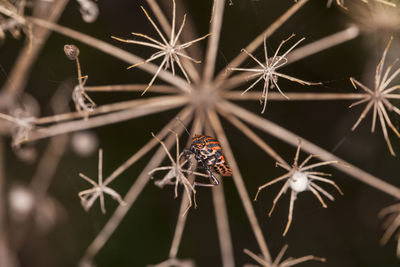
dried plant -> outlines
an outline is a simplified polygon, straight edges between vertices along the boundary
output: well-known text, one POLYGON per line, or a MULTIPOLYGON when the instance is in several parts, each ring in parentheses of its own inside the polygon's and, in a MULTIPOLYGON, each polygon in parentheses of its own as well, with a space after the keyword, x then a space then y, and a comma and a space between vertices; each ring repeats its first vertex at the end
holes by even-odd
POLYGON ((151 42, 144 41, 128 40, 112 36, 116 40, 123 42, 136 44, 154 48, 161 51, 154 53, 151 57, 144 61, 130 66, 128 68, 133 68, 157 59, 163 57, 163 59, 152 79, 142 94, 143 96, 150 87, 151 87, 161 70, 171 68, 173 76, 175 73, 175 61, 184 75, 188 83, 190 84, 190 79, 181 62, 180 57, 181 57, 196 63, 202 62, 186 55, 183 50, 196 43, 206 38, 211 34, 207 34, 201 37, 179 45, 178 40, 182 32, 186 19, 186 14, 185 14, 181 25, 177 33, 175 33, 176 15, 176 5, 175 0, 173 0, 173 9, 172 26, 169 43, 161 31, 142 6, 141 7, 147 18, 150 22, 161 38, 162 42, 143 34, 132 32, 133 35, 147 40, 151 42))
MULTIPOLYGON (((343 0, 328 0, 327 5, 327 7, 330 7, 334 1, 340 7, 346 10, 347 10, 347 8, 344 4, 345 1, 343 0)), ((377 3, 385 5, 392 7, 396 7, 396 4, 394 2, 386 0, 372 0, 375 1, 377 3)), ((369 0, 359 0, 367 4, 369 3, 369 0)))
POLYGON ((82 76, 81 68, 79 60, 79 56, 80 50, 74 45, 64 45, 64 51, 68 59, 76 61, 78 77, 78 85, 75 86, 72 95, 72 99, 75 105, 76 110, 84 115, 87 120, 89 113, 93 112, 96 106, 95 102, 88 95, 85 90, 85 86, 88 76, 82 76))
POLYGON ((396 135, 396 136, 400 138, 400 133, 393 124, 386 110, 388 110, 400 115, 400 109, 393 105, 389 100, 400 99, 400 94, 394 93, 400 89, 400 85, 389 86, 392 82, 400 73, 400 68, 396 69, 392 74, 391 71, 392 69, 398 61, 397 59, 383 72, 383 68, 385 63, 385 59, 393 38, 391 37, 384 51, 381 59, 376 69, 374 90, 370 89, 366 86, 353 78, 349 78, 355 88, 359 87, 364 90, 363 98, 349 106, 350 108, 367 102, 367 104, 360 116, 352 128, 353 132, 365 117, 369 111, 373 108, 373 114, 371 132, 374 132, 376 124, 376 118, 379 117, 379 119, 384 137, 391 154, 395 157, 395 153, 394 151, 388 135, 387 126, 389 126, 396 135))
POLYGON ((10 32, 14 38, 19 38, 21 34, 21 30, 25 31, 30 39, 32 38, 32 29, 30 24, 26 22, 24 16, 26 4, 26 0, 19 0, 14 2, 6 0, 0 0, 0 40, 5 39, 5 32, 10 32))
POLYGON ((181 184, 184 188, 190 203, 188 209, 192 206, 192 194, 194 201, 194 206, 196 209, 196 191, 193 184, 189 180, 185 175, 192 174, 200 176, 208 177, 208 175, 201 173, 190 171, 192 170, 183 169, 183 166, 187 163, 186 160, 182 161, 183 152, 180 152, 179 145, 179 138, 177 133, 170 131, 175 134, 176 140, 176 159, 174 160, 172 156, 168 150, 164 142, 159 139, 152 133, 152 136, 160 143, 171 162, 172 166, 164 166, 155 168, 149 172, 149 175, 153 176, 154 173, 158 171, 168 170, 168 172, 163 179, 155 182, 156 185, 162 188, 166 185, 171 184, 175 184, 175 199, 178 195, 178 185, 181 184))
POLYGON ((107 185, 112 181, 108 178, 103 184, 103 153, 102 149, 99 149, 98 175, 98 181, 97 183, 93 180, 87 176, 79 172, 79 176, 94 186, 90 189, 80 191, 78 195, 81 200, 81 204, 87 212, 93 205, 97 198, 101 199, 100 200, 101 209, 102 213, 106 213, 105 204, 104 194, 108 194, 114 199, 121 205, 127 205, 122 199, 119 193, 118 193, 107 185))
POLYGON ((286 180, 278 194, 273 201, 273 205, 268 215, 271 216, 278 201, 282 195, 290 188, 291 191, 288 220, 282 236, 286 235, 290 227, 292 220, 294 205, 298 193, 306 191, 311 191, 320 202, 323 207, 327 209, 327 206, 320 194, 321 193, 326 197, 332 201, 334 201, 334 197, 314 182, 317 181, 330 184, 336 188, 339 193, 343 195, 341 189, 337 186, 335 182, 329 179, 320 176, 331 176, 331 174, 317 171, 308 171, 311 169, 326 165, 335 164, 339 161, 326 161, 309 165, 305 165, 316 155, 309 155, 304 161, 299 164, 298 162, 301 145, 300 139, 298 145, 292 166, 290 166, 285 162, 278 162, 275 164, 287 170, 287 173, 259 187, 256 195, 253 201, 256 201, 261 190, 280 181, 286 180))
POLYGON ((253 79, 257 78, 242 94, 242 95, 246 93, 251 89, 259 82, 263 79, 264 81, 264 85, 262 94, 260 98, 260 104, 264 103, 263 108, 261 113, 265 112, 267 101, 269 88, 276 88, 282 96, 283 96, 287 99, 290 99, 283 93, 278 84, 278 77, 282 78, 305 85, 318 85, 322 83, 315 83, 304 81, 294 77, 281 73, 277 72, 277 70, 285 65, 289 60, 285 57, 306 38, 302 38, 298 41, 285 52, 281 55, 278 54, 282 46, 293 37, 296 35, 292 34, 290 37, 282 41, 276 50, 273 57, 269 58, 267 50, 266 41, 267 36, 264 37, 264 48, 265 64, 262 63, 255 57, 250 53, 244 49, 241 51, 244 52, 256 62, 261 68, 229 68, 229 70, 243 71, 253 73, 246 78, 253 79))
POLYGON ((194 267, 196 266, 193 260, 187 259, 179 259, 173 258, 175 259, 169 259, 155 265, 150 265, 147 267, 194 267))
MULTIPOLYGON (((296 265, 304 262, 311 261, 317 261, 324 262, 327 260, 324 258, 316 257, 312 255, 309 255, 298 258, 294 258, 290 257, 283 261, 282 260, 283 257, 288 248, 288 245, 285 245, 281 250, 273 262, 269 261, 267 261, 260 256, 255 254, 247 249, 244 249, 244 252, 259 264, 260 267, 287 267, 296 265)), ((257 265, 253 265, 247 264, 244 266, 249 267, 254 267, 259 266, 257 265)))
MULTIPOLYGON (((155 114, 162 114, 163 119, 177 113, 144 145, 115 169, 103 182, 101 149, 99 153, 98 178, 97 182, 82 174, 81 178, 89 182, 93 187, 79 193, 83 206, 88 210, 99 197, 102 212, 105 212, 104 194, 109 194, 120 203, 88 247, 80 261, 80 266, 92 266, 97 256, 115 231, 120 231, 119 226, 150 180, 151 175, 163 170, 167 171, 166 177, 155 183, 161 186, 169 184, 175 185, 175 197, 181 189, 188 197, 182 197, 178 216, 167 260, 160 263, 159 266, 195 264, 191 261, 180 260, 178 256, 188 214, 187 207, 191 205, 191 198, 196 192, 193 187, 193 177, 184 167, 185 161, 180 157, 179 140, 183 130, 174 118, 178 116, 191 130, 192 134, 206 134, 218 139, 232 170, 232 179, 237 191, 253 235, 248 239, 257 244, 262 256, 257 256, 246 250, 248 255, 263 266, 290 266, 309 260, 324 261, 320 258, 309 256, 281 261, 286 248, 285 246, 276 259, 272 260, 266 238, 268 231, 263 231, 255 212, 235 154, 240 152, 230 145, 236 140, 231 138, 230 129, 222 122, 222 118, 265 152, 288 172, 269 183, 285 180, 285 184, 277 196, 273 208, 281 195, 290 187, 292 197, 289 212, 289 218, 284 235, 290 226, 294 202, 298 192, 310 190, 325 207, 321 194, 332 200, 333 196, 318 185, 318 181, 331 184, 341 193, 340 188, 332 181, 326 178, 329 174, 311 170, 312 168, 344 161, 331 152, 303 139, 302 148, 308 154, 320 156, 321 162, 305 166, 313 156, 307 158, 299 164, 300 145, 296 142, 300 137, 292 132, 244 108, 236 101, 260 100, 260 94, 249 90, 264 78, 264 88, 261 97, 264 113, 267 101, 296 100, 365 100, 367 94, 334 93, 325 91, 306 93, 283 92, 278 85, 279 77, 302 84, 310 85, 314 84, 280 73, 277 69, 331 47, 355 39, 360 33, 359 28, 353 26, 307 44, 301 39, 279 56, 280 49, 290 38, 282 41, 271 59, 267 53, 267 42, 276 31, 309 1, 305 0, 297 1, 245 46, 229 42, 230 46, 237 52, 241 46, 245 52, 231 58, 226 66, 217 65, 222 51, 219 44, 222 30, 224 9, 230 5, 224 0, 215 0, 210 10, 212 18, 207 17, 206 23, 210 22, 210 34, 196 39, 192 18, 184 16, 180 29, 175 31, 177 8, 185 14, 186 8, 172 1, 172 19, 168 21, 155 0, 146 0, 155 18, 142 7, 144 13, 160 37, 161 41, 140 33, 132 33, 143 41, 114 38, 120 41, 157 49, 147 60, 89 35, 55 23, 68 1, 61 0, 52 2, 50 11, 41 16, 15 17, 24 19, 24 25, 32 25, 34 36, 40 41, 32 43, 31 55, 28 51, 29 44, 25 45, 10 75, 10 81, 5 84, 0 97, 1 114, 12 114, 0 117, 20 126, 13 114, 7 112, 8 104, 18 102, 18 97, 25 89, 29 71, 46 41, 49 31, 61 34, 143 70, 153 76, 149 84, 110 84, 94 86, 86 86, 84 77, 80 73, 78 58, 72 55, 78 66, 78 90, 70 89, 58 102, 74 101, 77 111, 54 110, 54 114, 35 116, 23 133, 22 145, 50 137, 49 150, 58 157, 43 155, 31 186, 42 195, 46 193, 58 162, 65 149, 57 152, 55 144, 67 144, 68 134, 155 114), (123 199, 109 184, 158 146, 157 150, 148 157, 149 161, 132 183, 123 199), (124 98, 118 102, 101 104, 90 112, 90 118, 84 110, 90 110, 90 104, 94 104, 87 94, 118 92, 146 92, 151 86, 154 95, 130 99, 124 98), (294 164, 290 165, 267 143, 264 135, 269 135, 297 148, 294 164), (257 80, 242 93, 240 86, 246 83, 249 71, 255 73, 249 77, 257 80), (200 47, 191 45, 208 37, 208 44, 203 57, 200 47), (265 65, 254 56, 256 49, 264 47, 265 65), (239 67, 249 57, 259 65, 248 69, 239 67), (245 73, 232 76, 226 69, 242 71, 245 73), (162 166, 164 157, 169 157, 172 165, 162 166), (154 84, 157 79, 163 80, 164 84, 154 84), (267 92, 274 86, 279 92, 267 92), (162 60, 158 65, 153 64, 157 58, 162 60), (175 73, 175 62, 181 71, 175 73), (176 155, 170 152, 176 144, 176 155), (263 137, 256 134, 255 129, 259 129, 263 137), (170 33, 169 40, 162 33, 170 33), (199 63, 201 58, 202 66, 191 63, 199 63), (170 129, 177 133, 170 135, 170 129), (71 97, 72 90, 76 97, 71 97)), ((231 183, 229 178, 220 180, 221 184, 210 189, 213 203, 220 250, 223 266, 235 266, 234 247, 242 246, 241 242, 232 242, 230 216, 225 200, 224 183, 231 183)), ((400 195, 399 188, 349 163, 332 165, 352 177, 398 199, 400 195)), ((9 260, 21 250, 21 246, 10 246, 0 238, 0 266, 12 266, 2 264, 3 259, 9 260)), ((0 236, 12 239, 2 221, 2 213, 6 208, 4 201, 0 201, 0 236)), ((2 165, 5 157, 0 154, 0 193, 4 190, 3 183, 6 177, 2 165)), ((135 135, 130 137, 128 143, 144 143, 135 135)), ((108 138, 114 140, 119 138, 118 131, 108 138)), ((136 127, 136 131, 148 131, 143 127, 136 127)), ((133 238, 130 242, 140 243, 139 239, 133 238)), ((249 28, 253 28, 247 20, 243 20, 249 28)), ((152 255, 160 252, 152 247, 152 255)), ((0 152, 5 151, 0 140, 0 152)), ((381 79, 388 81, 392 75, 381 79)), ((137 221, 143 216, 134 216, 137 221)), ((22 234, 21 241, 28 236, 22 234)), ((196 259, 196 254, 188 256, 196 259)), ((268 183, 258 189, 267 187, 268 183)))
POLYGON ((385 223, 384 221, 383 227, 385 228, 385 232, 380 241, 381 245, 386 245, 390 238, 390 237, 394 235, 397 230, 397 233, 394 238, 397 242, 397 249, 396 253, 398 258, 400 258, 400 231, 399 233, 400 225, 400 204, 398 203, 393 205, 392 205, 385 208, 381 210, 378 216, 381 218, 387 217, 385 223))

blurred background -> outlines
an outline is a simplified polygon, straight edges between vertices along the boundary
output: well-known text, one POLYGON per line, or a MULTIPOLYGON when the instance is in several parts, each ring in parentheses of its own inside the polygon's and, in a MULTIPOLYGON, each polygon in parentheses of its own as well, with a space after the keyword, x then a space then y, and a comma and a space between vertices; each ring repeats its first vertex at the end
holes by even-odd
MULTIPOLYGON (((118 204, 106 195, 107 214, 103 215, 98 202, 86 213, 82 207, 77 193, 91 186, 77 175, 81 172, 92 178, 97 178, 98 148, 104 149, 103 175, 108 175, 152 138, 150 133, 158 131, 178 113, 178 109, 78 133, 68 134, 65 150, 48 189, 47 199, 40 206, 38 215, 28 221, 20 217, 12 219, 13 208, 7 207, 9 238, 21 266, 75 266, 90 243, 102 228, 118 204), (83 152, 73 146, 87 137, 91 146, 83 152)), ((324 187, 337 198, 325 210, 310 192, 299 194, 295 206, 293 223, 287 237, 282 237, 289 206, 289 194, 283 196, 270 219, 267 214, 281 185, 272 186, 262 192, 253 206, 273 257, 288 243, 289 247, 286 256, 300 257, 311 254, 328 259, 326 263, 308 262, 299 266, 364 266, 399 266, 400 262, 396 257, 396 243, 392 238, 384 248, 378 244, 383 232, 377 214, 382 208, 395 203, 395 199, 330 167, 322 169, 333 174, 332 179, 344 190, 344 196, 339 196, 333 187, 324 187)), ((326 0, 315 0, 309 2, 268 39, 268 49, 273 52, 282 40, 295 33, 297 38, 306 37, 303 45, 342 30, 356 23, 362 32, 358 38, 306 58, 284 68, 283 72, 308 81, 320 81, 324 86, 308 87, 283 80, 279 84, 285 92, 311 91, 355 93, 348 77, 353 77, 372 88, 376 66, 391 35, 395 37, 386 62, 391 63, 399 54, 400 23, 396 23, 400 7, 394 8, 390 17, 387 9, 373 3, 369 5, 357 0, 345 2, 348 11, 334 4, 328 9, 326 0)), ((365 106, 347 108, 353 101, 270 101, 266 112, 263 116, 391 184, 400 186, 399 158, 391 156, 378 124, 374 135, 370 133, 371 113, 353 133, 351 128, 365 106)), ((150 181, 113 235, 95 259, 96 266, 144 266, 161 262, 167 258, 177 219, 182 191, 175 200, 173 187, 158 188, 150 181)), ((40 116, 52 115, 51 99, 60 86, 71 91, 76 82, 76 65, 65 57, 63 50, 65 44, 75 43, 79 48, 82 73, 89 76, 86 85, 99 85, 148 83, 152 76, 139 69, 126 70, 126 63, 64 36, 52 33, 27 78, 26 93, 33 97, 40 106, 40 116)), ((110 36, 129 37, 130 32, 141 32, 157 38, 156 33, 141 10, 141 4, 149 11, 145 1, 101 0, 97 2, 100 16, 92 23, 83 22, 77 1, 70 0, 58 23, 82 32, 147 58, 153 53, 152 49, 116 42, 110 36)), ((292 0, 269 1, 233 0, 226 4, 217 61, 217 71, 223 69, 244 47, 293 4, 292 0)), ((198 209, 190 209, 178 257, 193 259, 198 266, 222 266, 210 188, 199 188, 197 195, 198 209)), ((249 195, 253 198, 259 186, 283 174, 283 170, 275 167, 275 162, 234 127, 223 121, 230 143, 243 175, 249 195)), ((39 162, 50 140, 42 140, 24 148, 33 150, 37 154, 27 159, 11 148, 11 137, 3 134, 2 139, 6 181, 1 202, 12 199, 10 192, 24 194, 37 172, 39 162)), ((224 179, 224 187, 237 267, 254 261, 242 252, 245 247, 258 254, 259 250, 233 181, 230 177, 224 179)), ((193 27, 185 29, 196 37, 208 33, 212 1, 177 0, 177 20, 179 26, 184 12, 193 21, 193 27)), ((17 40, 8 34, 0 47, 0 82, 3 86, 24 43, 24 36, 17 40)), ((111 186, 123 196, 151 157, 153 150, 114 181, 111 186)), ((91 98, 99 105, 131 99, 140 98, 140 92, 126 93, 90 93, 91 98)), ((291 163, 296 149, 254 128, 254 131, 291 163)), ((240 105, 258 114, 262 111, 258 101, 241 101, 240 105)), ((158 3, 170 19, 172 11, 171 0, 158 3)), ((389 133, 395 152, 400 153, 400 142, 393 133, 389 133)), ((399 118, 390 114, 395 127, 399 127, 399 118)), ((253 53, 258 57, 263 57, 262 48, 253 53)), ((158 174, 153 178, 160 179, 164 175, 158 174)), ((243 91, 248 84, 236 89, 243 91)), ((205 49, 206 41, 199 43, 205 49)), ((68 108, 75 109, 71 101, 68 108)), ((261 90, 260 84, 253 90, 261 90)), ((186 137, 180 141, 185 145, 186 137)))

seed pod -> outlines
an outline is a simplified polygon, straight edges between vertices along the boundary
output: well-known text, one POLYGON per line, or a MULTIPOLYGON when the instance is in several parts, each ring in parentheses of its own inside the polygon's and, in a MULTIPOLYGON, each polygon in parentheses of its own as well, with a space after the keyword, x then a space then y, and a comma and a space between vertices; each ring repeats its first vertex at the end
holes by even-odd
POLYGON ((70 44, 66 44, 68 45, 64 45, 64 51, 69 60, 76 60, 78 58, 79 54, 79 50, 77 46, 70 44))

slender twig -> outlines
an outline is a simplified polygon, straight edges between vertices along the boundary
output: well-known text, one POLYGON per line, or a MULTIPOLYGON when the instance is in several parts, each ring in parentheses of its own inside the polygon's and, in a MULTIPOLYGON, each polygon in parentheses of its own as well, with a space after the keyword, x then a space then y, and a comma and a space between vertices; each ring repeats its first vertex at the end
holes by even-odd
POLYGON ((5 171, 6 161, 4 142, 2 137, 0 137, 0 195, 2 200, 0 202, 0 265, 10 267, 17 267, 17 264, 14 253, 10 248, 9 239, 10 238, 8 229, 7 220, 7 214, 5 197, 6 195, 5 187, 6 183, 6 175, 5 171))
POLYGON ((252 113, 232 103, 226 101, 222 101, 217 105, 226 110, 229 110, 236 116, 257 128, 293 146, 297 146, 296 140, 301 139, 303 140, 302 147, 304 151, 310 154, 319 155, 320 160, 327 161, 333 160, 343 163, 334 165, 334 167, 351 176, 373 187, 397 198, 400 199, 400 189, 378 178, 343 160, 329 152, 310 142, 274 123, 266 119, 252 113))
MULTIPOLYGON (((36 59, 43 47, 50 33, 48 29, 33 27, 32 32, 33 39, 25 45, 17 59, 7 81, 3 87, 2 93, 6 93, 0 99, 1 103, 6 105, 14 102, 14 98, 24 89, 28 81, 29 73, 36 59)), ((58 20, 69 0, 60 0, 52 2, 49 10, 42 12, 43 18, 50 22, 53 22, 58 20)), ((44 8, 42 7, 48 5, 48 3, 42 3, 38 2, 37 8, 44 8)))
MULTIPOLYGON (((221 248, 222 266, 227 267, 235 267, 234 256, 232 238, 230 232, 229 222, 228 215, 225 198, 223 185, 223 181, 221 178, 219 186, 212 187, 212 192, 214 207, 215 214, 220 247, 221 248)), ((210 136, 214 136, 214 133, 209 128, 205 133, 210 136)))
MULTIPOLYGON (((69 37, 86 44, 92 47, 100 50, 107 54, 115 57, 130 64, 136 64, 144 61, 145 60, 137 56, 110 44, 69 28, 43 20, 32 17, 28 20, 36 25, 50 29, 58 33, 69 37)), ((179 77, 172 75, 172 73, 166 71, 160 70, 158 77, 184 91, 187 91, 187 84, 185 80, 179 77)), ((151 63, 138 65, 138 67, 154 75, 159 67, 151 63)))
MULTIPOLYGON (((183 232, 187 219, 187 209, 189 203, 189 199, 183 197, 181 202, 178 220, 176 225, 174 234, 169 253, 169 258, 172 259, 177 257, 178 250, 180 246, 182 238, 183 232)), ((203 126, 201 123, 199 113, 196 113, 193 124, 191 135, 192 135, 197 132, 201 132, 203 126)), ((189 177, 190 182, 192 182, 193 178, 194 177, 189 177)), ((191 142, 190 138, 187 143, 191 142)))
MULTIPOLYGON (((91 114, 92 118, 98 115, 129 109, 133 110, 137 109, 155 107, 162 105, 169 104, 177 101, 179 102, 186 97, 178 96, 166 96, 146 98, 144 99, 142 98, 133 100, 123 101, 115 103, 103 105, 96 108, 91 114)), ((35 125, 41 125, 53 123, 58 123, 63 121, 67 121, 75 119, 81 119, 85 116, 78 112, 71 112, 69 113, 65 113, 53 115, 45 117, 38 118, 34 120, 35 125)), ((0 113, 0 117, 2 116, 0 113)))
POLYGON ((258 146, 262 149, 269 155, 277 162, 279 162, 284 165, 289 166, 289 164, 271 147, 266 143, 258 136, 248 127, 246 125, 236 118, 222 109, 217 109, 219 113, 223 116, 233 125, 237 128, 247 137, 251 140, 258 146))
MULTIPOLYGON (((289 97, 289 101, 310 101, 331 100, 350 100, 361 99, 365 97, 363 94, 345 93, 293 93, 289 92, 284 94, 289 97)), ((260 96, 259 92, 249 92, 243 95, 242 92, 234 91, 229 92, 225 92, 221 93, 221 96, 228 100, 233 100, 237 101, 238 100, 242 101, 255 100, 259 100, 260 96)), ((283 95, 278 92, 270 92, 268 98, 271 101, 288 101, 283 95)))
POLYGON ((261 251, 264 257, 268 261, 272 260, 263 234, 260 227, 253 209, 252 204, 247 192, 244 182, 230 146, 226 136, 219 119, 214 111, 209 111, 208 115, 211 124, 216 134, 218 139, 221 143, 222 147, 224 148, 224 152, 231 167, 232 168, 233 178, 240 197, 254 234, 261 251))
POLYGON ((203 78, 202 80, 204 84, 208 84, 212 79, 214 75, 216 61, 221 29, 222 27, 223 16, 224 12, 225 0, 214 0, 215 10, 214 8, 213 19, 210 26, 210 30, 211 36, 208 43, 206 54, 206 58, 203 70, 203 78))
POLYGON ((229 222, 228 215, 224 193, 223 182, 221 179, 220 185, 212 188, 213 201, 216 219, 218 233, 221 252, 222 262, 222 266, 227 267, 231 267, 235 266, 234 261, 233 243, 230 232, 229 222))
MULTIPOLYGON (((88 92, 137 92, 142 91, 145 89, 147 85, 139 84, 127 84, 125 85, 115 85, 93 86, 85 86, 85 91, 88 92)), ((172 86, 166 85, 153 85, 151 91, 149 92, 156 93, 166 93, 168 94, 179 93, 178 89, 172 86)))
POLYGON ((89 129, 111 124, 147 115, 152 114, 171 109, 176 108, 185 104, 187 100, 183 98, 183 99, 176 101, 172 103, 165 103, 164 105, 160 106, 156 103, 149 104, 152 106, 141 106, 135 109, 131 109, 125 110, 90 118, 87 120, 73 121, 56 124, 56 125, 44 128, 42 128, 32 131, 24 142, 28 142, 53 136, 72 132, 76 131, 89 129))
POLYGON ((309 56, 338 45, 343 43, 354 39, 359 36, 360 31, 357 26, 353 25, 341 31, 325 37, 306 45, 299 48, 295 50, 287 55, 288 64, 290 64, 309 56))
MULTIPOLYGON (((244 49, 250 53, 253 53, 263 42, 264 37, 268 38, 281 26, 293 15, 305 4, 309 1, 307 0, 300 0, 291 7, 274 22, 270 25, 251 42, 244 49)), ((233 59, 227 66, 227 68, 233 68, 239 66, 247 57, 245 53, 241 53, 233 59)), ((223 84, 224 80, 228 78, 230 74, 229 71, 227 74, 225 70, 223 70, 216 76, 216 81, 218 86, 223 84)))
MULTIPOLYGON (((289 65, 308 56, 313 55, 322 51, 340 44, 353 39, 359 35, 359 30, 356 26, 352 26, 344 30, 318 40, 311 43, 302 47, 295 49, 286 56, 287 62, 285 66, 289 65)), ((248 73, 244 72, 229 78, 221 84, 218 84, 221 90, 230 90, 236 88, 241 85, 249 81, 248 77, 249 75, 248 73)), ((246 99, 246 95, 242 96, 246 99)), ((291 97, 287 94, 286 94, 289 98, 291 97)))
MULTIPOLYGON (((119 206, 107 223, 89 246, 80 262, 81 267, 92 261, 94 257, 104 245, 118 226, 141 192, 149 179, 148 172, 160 164, 166 154, 163 148, 160 147, 135 181, 125 196, 124 201, 127 205, 123 206, 119 206)), ((159 143, 153 138, 146 145, 129 159, 110 175, 107 179, 111 179, 110 177, 116 177, 126 170, 130 166, 153 147, 159 143)), ((177 124, 175 117, 163 128, 157 136, 159 138, 163 138, 168 134, 171 127, 177 124)), ((184 122, 190 119, 190 108, 184 108, 178 115, 184 122)), ((170 149, 174 143, 176 136, 170 135, 165 142, 165 145, 170 149)), ((176 131, 179 135, 183 129, 179 128, 176 131)))

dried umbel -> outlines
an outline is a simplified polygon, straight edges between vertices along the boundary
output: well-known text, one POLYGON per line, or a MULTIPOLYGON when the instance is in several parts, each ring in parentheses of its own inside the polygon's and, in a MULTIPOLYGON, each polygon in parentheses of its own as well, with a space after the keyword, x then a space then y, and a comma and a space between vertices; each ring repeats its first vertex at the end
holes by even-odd
POLYGON ((156 181, 154 184, 162 188, 166 185, 175 185, 175 199, 178 195, 178 186, 181 185, 183 186, 187 196, 189 203, 188 209, 193 205, 192 200, 192 195, 194 200, 194 206, 197 207, 196 200, 196 191, 194 187, 193 181, 189 181, 187 176, 191 174, 199 176, 208 177, 207 175, 189 170, 183 168, 188 161, 182 159, 183 152, 180 152, 179 147, 179 140, 178 136, 175 132, 171 132, 176 136, 176 158, 174 159, 168 150, 165 144, 156 136, 152 132, 152 135, 160 144, 163 148, 171 162, 171 166, 164 166, 158 167, 150 171, 148 174, 152 176, 155 172, 166 170, 168 170, 168 172, 163 179, 156 181))
POLYGON ((328 208, 325 202, 321 197, 320 193, 332 201, 334 201, 334 197, 315 182, 321 182, 330 184, 336 188, 339 193, 343 195, 343 193, 333 180, 322 177, 325 176, 331 176, 331 174, 317 171, 311 171, 311 169, 322 166, 338 163, 336 160, 317 163, 306 165, 315 155, 309 155, 304 161, 299 164, 299 154, 301 146, 301 141, 299 141, 297 149, 292 167, 285 163, 278 162, 275 164, 287 170, 287 173, 259 187, 256 195, 254 201, 256 201, 261 190, 282 180, 286 180, 278 194, 273 201, 273 205, 268 215, 271 216, 278 201, 282 195, 289 189, 291 190, 290 204, 289 207, 288 221, 282 236, 285 236, 289 230, 292 220, 294 205, 298 193, 306 191, 311 191, 320 202, 323 207, 328 208))
POLYGON ((101 199, 100 200, 100 204, 102 213, 106 213, 105 204, 104 194, 108 194, 114 199, 121 205, 126 205, 122 199, 119 193, 118 193, 107 185, 114 179, 107 178, 103 183, 103 175, 102 171, 103 165, 103 153, 102 149, 99 149, 98 175, 98 184, 93 180, 80 172, 79 176, 94 186, 90 189, 80 191, 78 195, 81 200, 81 204, 87 212, 93 205, 97 198, 101 199))
POLYGON ((266 35, 264 38, 264 57, 265 63, 263 63, 256 58, 253 54, 249 53, 246 49, 242 49, 242 52, 244 52, 252 59, 257 63, 258 67, 252 68, 227 68, 230 70, 238 71, 242 71, 252 73, 247 78, 248 80, 253 79, 257 79, 241 94, 243 95, 251 89, 258 83, 263 80, 264 84, 262 94, 260 97, 260 103, 264 105, 261 113, 265 113, 267 102, 269 89, 276 88, 282 96, 283 96, 287 99, 290 99, 283 92, 280 88, 278 84, 278 79, 279 77, 295 82, 299 83, 303 85, 318 85, 322 83, 317 83, 309 82, 284 74, 277 71, 277 70, 285 65, 289 61, 286 57, 294 48, 302 42, 306 38, 303 38, 298 41, 287 50, 282 55, 278 55, 281 47, 293 37, 294 37, 294 33, 290 37, 282 41, 272 57, 268 56, 266 41, 266 35))
POLYGON ((175 32, 176 14, 176 5, 175 0, 173 0, 173 12, 171 33, 169 42, 167 39, 143 7, 141 7, 146 16, 163 41, 159 41, 146 35, 139 33, 132 32, 132 35, 146 39, 151 42, 133 40, 123 39, 112 36, 112 38, 122 42, 146 46, 160 50, 151 56, 151 57, 144 61, 130 66, 128 68, 133 68, 163 57, 163 59, 156 72, 146 88, 142 94, 143 96, 152 85, 162 69, 165 70, 171 68, 173 76, 175 73, 175 63, 176 63, 184 75, 189 85, 191 82, 187 73, 181 61, 181 57, 194 63, 198 63, 202 62, 187 55, 184 50, 195 43, 201 41, 210 35, 208 34, 180 45, 178 41, 186 21, 186 14, 185 14, 181 25, 177 33, 175 32))
POLYGON ((388 134, 387 125, 399 139, 400 137, 400 133, 393 124, 389 116, 388 111, 394 112, 395 114, 400 115, 400 109, 391 103, 390 101, 400 99, 400 84, 395 85, 391 85, 394 79, 400 75, 400 66, 395 71, 391 72, 398 61, 398 59, 396 59, 388 66, 384 72, 383 72, 386 56, 394 37, 391 37, 383 53, 380 61, 376 68, 375 77, 374 89, 369 88, 360 82, 353 78, 349 78, 355 89, 359 87, 364 91, 362 99, 350 105, 350 108, 365 103, 367 103, 359 118, 353 126, 351 131, 354 131, 360 123, 366 116, 371 109, 373 110, 372 119, 371 132, 374 132, 377 118, 378 117, 384 137, 390 152, 395 157, 395 152, 390 141, 388 134))

